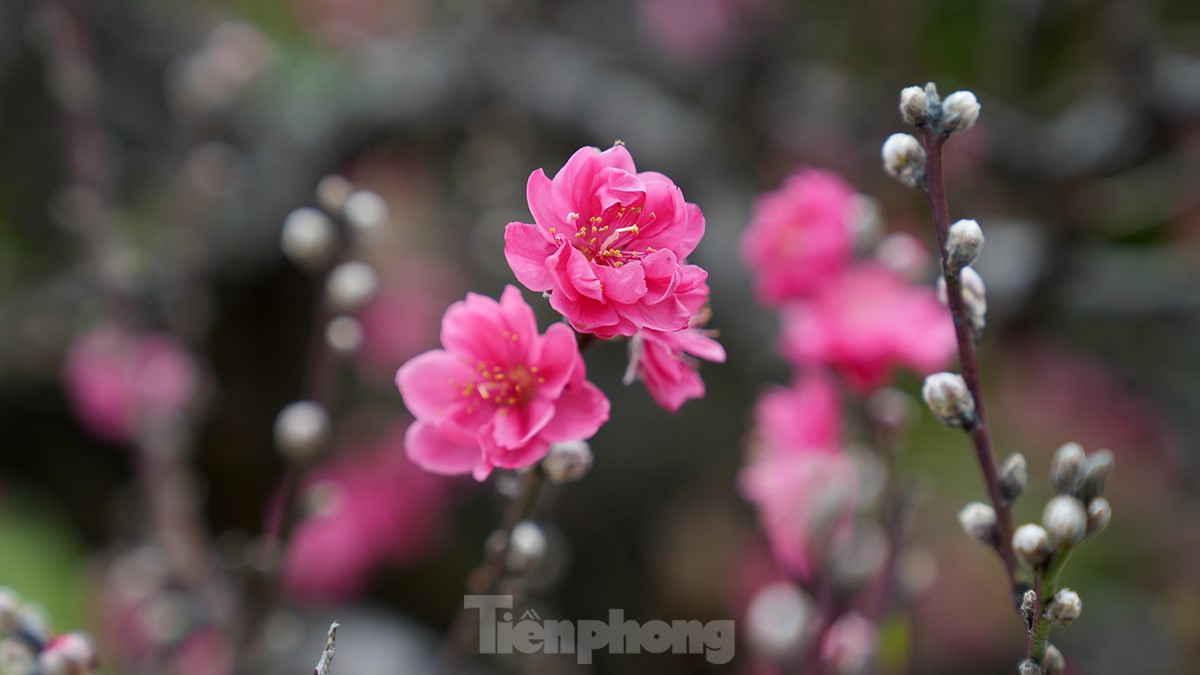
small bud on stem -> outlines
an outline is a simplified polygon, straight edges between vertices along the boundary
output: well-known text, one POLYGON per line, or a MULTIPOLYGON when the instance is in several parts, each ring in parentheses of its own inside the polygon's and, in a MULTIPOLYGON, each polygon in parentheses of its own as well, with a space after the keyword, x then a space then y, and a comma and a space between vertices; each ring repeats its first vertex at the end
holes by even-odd
POLYGON ((1036 571, 1044 567, 1052 551, 1049 534, 1042 526, 1035 524, 1026 524, 1017 528, 1013 536, 1013 547, 1015 552, 1023 562, 1036 571))
POLYGON ((956 221, 950 228, 947 241, 947 266, 949 271, 957 272, 974 263, 982 251, 985 241, 982 230, 977 221, 968 219, 956 221))
POLYGON ((1067 626, 1080 616, 1082 609, 1081 599, 1077 593, 1070 589, 1061 589, 1054 596, 1047 605, 1044 611, 1044 617, 1059 626, 1067 626))
POLYGON ((919 127, 927 123, 930 119, 930 101, 925 91, 921 87, 911 86, 905 88, 901 91, 899 109, 901 116, 907 124, 919 127))
POLYGON ((887 173, 909 187, 915 187, 923 182, 926 163, 926 154, 919 141, 911 135, 898 133, 890 136, 882 147, 881 156, 887 173))
POLYGON ((1046 530, 1050 534, 1053 543, 1056 548, 1061 544, 1073 545, 1079 543, 1086 533, 1087 521, 1087 514, 1081 502, 1073 497, 1062 495, 1053 498, 1047 503, 1043 515, 1043 524, 1046 530))
POLYGON ((947 133, 959 133, 970 129, 978 119, 981 107, 975 95, 969 91, 959 91, 951 94, 942 101, 942 122, 947 133))
POLYGON ((996 512, 992 507, 982 502, 975 501, 969 503, 958 512, 958 519, 963 529, 969 536, 986 545, 995 547, 997 543, 996 512))
POLYGON ((1028 471, 1026 458, 1020 453, 1013 453, 1005 461, 1000 469, 1000 489, 1002 501, 1006 504, 1011 504, 1023 493, 1028 480, 1028 471))
POLYGON ((976 422, 974 400, 962 377, 952 373, 944 372, 931 375, 926 378, 922 390, 922 396, 934 414, 946 425, 953 428, 972 428, 976 422))

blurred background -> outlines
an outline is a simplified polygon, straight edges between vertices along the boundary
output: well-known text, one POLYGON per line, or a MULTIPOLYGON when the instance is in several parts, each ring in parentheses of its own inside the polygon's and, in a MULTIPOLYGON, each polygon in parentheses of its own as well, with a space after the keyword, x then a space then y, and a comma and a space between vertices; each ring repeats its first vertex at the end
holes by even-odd
MULTIPOLYGON (((295 482, 272 437, 277 412, 292 401, 317 396, 329 401, 336 452, 304 484, 302 501, 315 513, 360 498, 364 515, 299 531, 295 544, 329 565, 286 575, 283 601, 264 610, 258 673, 311 668, 330 620, 343 623, 336 673, 413 672, 461 603, 462 585, 504 503, 494 484, 429 478, 394 457, 407 417, 391 378, 404 360, 435 345, 441 312, 469 289, 495 296, 513 279, 502 254, 504 224, 529 219, 524 182, 536 167, 553 174, 579 146, 625 142, 641 169, 667 173, 704 212, 709 230, 692 259, 709 270, 715 327, 729 352, 728 363, 703 367, 709 396, 668 415, 639 386, 623 387, 624 346, 598 344, 587 353, 589 375, 613 400, 612 420, 593 441, 595 468, 585 481, 545 493, 539 512, 551 539, 546 569, 526 589, 543 618, 596 619, 619 607, 631 618, 734 618, 747 555, 762 548, 752 509, 737 495, 736 478, 756 393, 789 373, 776 351, 777 317, 752 302, 748 275, 736 251, 754 199, 799 166, 832 168, 879 202, 888 228, 931 239, 921 195, 887 179, 878 165, 881 141, 903 128, 895 109, 900 87, 935 80, 944 93, 969 87, 984 106, 978 126, 947 145, 951 214, 980 220, 989 241, 979 270, 989 284, 989 329, 982 343, 985 383, 1000 452, 1023 451, 1031 460, 1031 494, 1016 506, 1018 523, 1039 517, 1051 452, 1068 439, 1116 453, 1110 531, 1078 551, 1064 581, 1081 592, 1088 611, 1055 637, 1075 673, 1191 673, 1200 654, 1200 466, 1200 84, 1200 4, 1182 0, 953 0, 879 3, 771 0, 166 0, 4 0, 0 15, 0 583, 42 603, 57 630, 86 629, 98 638, 107 672, 230 673, 237 647, 203 631, 195 616, 229 613, 239 585, 213 582, 213 569, 163 571, 192 558, 184 545, 148 545, 146 533, 193 527, 220 572, 256 566, 275 501, 295 482), (355 215, 374 231, 356 254, 378 272, 378 293, 355 313, 363 342, 352 356, 324 363, 324 287, 280 252, 280 227, 293 211, 337 198, 337 190, 366 190, 355 215), (174 402, 155 424, 106 425, 132 398, 144 405, 174 402), (146 663, 156 644, 176 645, 169 663, 146 663)), ((901 623, 885 626, 880 672, 1010 673, 1024 646, 994 556, 961 534, 953 514, 984 491, 967 442, 920 413, 899 467, 923 489, 912 540, 929 581, 901 623)), ((698 656, 602 655, 588 668, 568 657, 494 658, 475 665, 497 672, 749 672, 740 662, 715 667, 698 656)))

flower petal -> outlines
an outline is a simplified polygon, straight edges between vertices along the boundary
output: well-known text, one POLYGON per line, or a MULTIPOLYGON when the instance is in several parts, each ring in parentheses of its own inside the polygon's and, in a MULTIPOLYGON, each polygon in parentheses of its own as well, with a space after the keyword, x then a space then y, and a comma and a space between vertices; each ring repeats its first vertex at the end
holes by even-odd
POLYGON ((619 267, 595 266, 594 271, 601 284, 602 290, 605 297, 616 302, 627 304, 634 304, 647 294, 647 288, 644 271, 639 261, 619 267))
POLYGON ((554 278, 547 266, 547 260, 555 251, 556 245, 548 240, 549 235, 538 225, 515 222, 506 225, 504 254, 509 265, 517 279, 525 286, 533 291, 546 291, 554 288, 554 278))
POLYGON ((436 419, 446 414, 448 406, 461 399, 460 389, 472 380, 473 372, 462 360, 443 350, 431 350, 413 358, 397 370, 396 382, 404 402, 414 417, 436 419))
POLYGON ((430 472, 448 475, 464 474, 475 470, 482 460, 482 452, 477 444, 466 445, 453 442, 433 425, 418 420, 409 427, 405 437, 405 447, 409 458, 417 465, 430 472))
POLYGON ((552 401, 541 397, 534 397, 524 404, 499 409, 493 419, 493 438, 497 446, 509 450, 519 448, 529 443, 546 425, 554 415, 555 405, 552 401))
POLYGON ((554 416, 542 431, 540 437, 550 442, 559 442, 589 439, 608 421, 610 414, 610 403, 603 393, 589 381, 584 380, 573 384, 566 389, 557 404, 554 416))

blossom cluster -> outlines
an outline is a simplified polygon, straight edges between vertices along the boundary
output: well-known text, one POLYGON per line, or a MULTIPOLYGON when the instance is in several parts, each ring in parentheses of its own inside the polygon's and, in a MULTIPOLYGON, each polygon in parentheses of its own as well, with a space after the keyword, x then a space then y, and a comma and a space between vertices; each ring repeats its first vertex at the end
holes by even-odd
POLYGON ((83 633, 75 632, 55 635, 50 631, 48 623, 36 604, 26 602, 16 592, 0 586, 0 670, 7 675, 89 675, 97 671, 98 661, 95 647, 90 637, 83 633))
POLYGON ((399 369, 395 380, 407 406, 417 419, 405 439, 410 458, 423 469, 444 474, 470 473, 482 481, 494 468, 519 469, 544 459, 552 445, 590 439, 609 418, 610 405, 606 396, 588 380, 579 345, 583 339, 629 339, 630 361, 626 381, 643 380, 652 397, 663 407, 675 412, 688 400, 704 396, 705 387, 696 370, 696 359, 723 362, 726 352, 703 326, 708 315, 707 271, 687 260, 706 231, 700 207, 685 201, 682 192, 666 175, 637 170, 628 149, 619 144, 607 150, 581 147, 552 179, 539 168, 528 179, 527 196, 534 223, 512 222, 506 226, 504 254, 517 280, 531 291, 543 293, 565 320, 539 334, 534 312, 515 286, 507 286, 498 301, 473 293, 449 308, 441 322, 441 347, 416 356, 399 369))

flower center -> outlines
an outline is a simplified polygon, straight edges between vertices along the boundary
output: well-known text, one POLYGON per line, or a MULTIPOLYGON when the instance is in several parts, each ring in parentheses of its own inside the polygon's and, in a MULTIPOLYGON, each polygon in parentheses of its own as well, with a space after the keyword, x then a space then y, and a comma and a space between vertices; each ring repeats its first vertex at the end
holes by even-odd
POLYGON ((538 367, 512 366, 507 368, 497 365, 490 365, 480 360, 476 365, 477 376, 473 381, 460 385, 451 381, 451 386, 461 387, 460 396, 472 400, 467 412, 474 413, 474 404, 487 404, 499 406, 501 414, 507 414, 507 408, 523 405, 536 393, 538 384, 544 383, 544 377, 540 377, 538 367))
MULTIPOLYGON (((614 204, 597 216, 589 217, 587 224, 581 224, 570 239, 570 243, 586 255, 590 262, 618 267, 654 251, 650 246, 643 251, 633 250, 632 246, 641 228, 651 223, 655 218, 654 212, 643 215, 643 205, 629 206, 614 204)), ((581 222, 581 215, 573 212, 567 218, 572 224, 581 222)), ((564 241, 564 235, 557 233, 555 228, 550 228, 550 232, 559 243, 564 241)))

